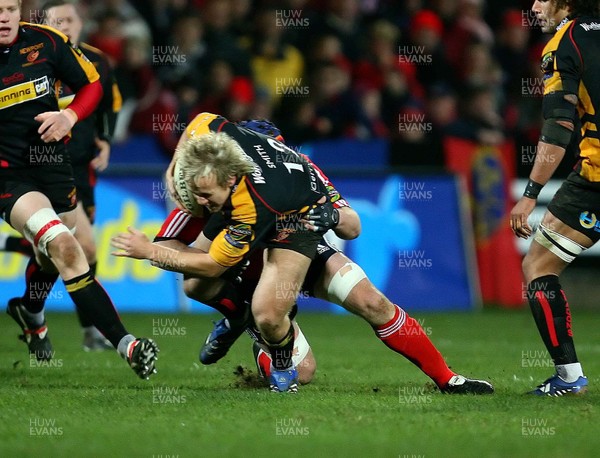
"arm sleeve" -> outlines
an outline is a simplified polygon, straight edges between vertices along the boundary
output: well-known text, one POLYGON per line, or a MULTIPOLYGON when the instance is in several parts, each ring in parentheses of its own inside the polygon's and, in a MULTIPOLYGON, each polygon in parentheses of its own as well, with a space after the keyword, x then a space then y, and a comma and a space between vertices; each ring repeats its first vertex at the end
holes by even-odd
POLYGON ((99 81, 95 81, 84 86, 78 90, 72 102, 67 107, 74 111, 77 115, 79 121, 91 115, 95 110, 102 96, 102 87, 99 81))

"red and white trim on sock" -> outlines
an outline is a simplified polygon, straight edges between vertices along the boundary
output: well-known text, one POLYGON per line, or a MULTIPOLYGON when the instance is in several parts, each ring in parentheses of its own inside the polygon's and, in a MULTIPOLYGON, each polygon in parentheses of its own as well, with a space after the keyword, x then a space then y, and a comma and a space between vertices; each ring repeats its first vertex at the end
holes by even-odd
POLYGON ((378 337, 383 340, 391 336, 395 333, 399 332, 402 327, 406 321, 406 312, 398 306, 395 306, 395 313, 393 318, 387 323, 374 329, 378 337))
POLYGON ((419 323, 399 307, 395 305, 396 310, 393 318, 389 322, 373 328, 380 340, 389 348, 405 357, 415 364, 441 388, 445 387, 452 376, 456 375, 446 364, 443 357, 431 341, 419 323))

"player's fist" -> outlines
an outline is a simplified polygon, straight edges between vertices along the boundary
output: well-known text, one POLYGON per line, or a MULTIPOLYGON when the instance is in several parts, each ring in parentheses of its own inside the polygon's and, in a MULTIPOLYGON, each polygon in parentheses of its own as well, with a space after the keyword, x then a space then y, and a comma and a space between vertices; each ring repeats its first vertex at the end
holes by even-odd
POLYGON ((37 115, 34 119, 42 124, 38 129, 38 133, 41 134, 41 139, 46 143, 59 141, 69 133, 77 121, 77 115, 71 110, 67 108, 67 109, 61 111, 45 112, 37 115))

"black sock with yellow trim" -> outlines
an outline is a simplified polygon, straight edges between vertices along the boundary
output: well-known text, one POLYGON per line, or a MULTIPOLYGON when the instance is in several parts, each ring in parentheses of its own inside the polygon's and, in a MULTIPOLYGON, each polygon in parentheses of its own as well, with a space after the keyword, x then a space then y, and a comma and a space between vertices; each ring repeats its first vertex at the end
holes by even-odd
POLYGON ((269 348, 272 359, 272 365, 275 370, 285 370, 291 368, 293 365, 292 358, 294 343, 294 328, 290 323, 290 327, 287 333, 281 341, 277 343, 266 342, 269 348))
POLYGON ((77 307, 81 309, 85 316, 89 317, 94 325, 111 343, 117 349, 119 342, 127 333, 118 315, 110 298, 106 292, 95 278, 91 270, 87 273, 69 280, 64 281, 65 287, 77 307))
MULTIPOLYGON (((91 319, 83 312, 81 308, 77 307, 75 307, 76 311, 80 324, 81 328, 88 328, 93 326, 93 323, 91 319)), ((90 271, 93 277, 95 277, 96 273, 97 262, 92 264, 90 264, 90 271)))

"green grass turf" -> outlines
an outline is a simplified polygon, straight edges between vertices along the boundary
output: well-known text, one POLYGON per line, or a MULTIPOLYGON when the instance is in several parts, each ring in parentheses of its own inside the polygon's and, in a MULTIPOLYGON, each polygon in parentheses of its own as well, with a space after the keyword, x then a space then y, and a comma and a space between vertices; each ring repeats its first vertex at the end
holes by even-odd
POLYGON ((240 456, 444 457, 529 457, 596 456, 600 445, 598 430, 600 402, 600 344, 597 340, 600 313, 573 311, 579 353, 591 385, 587 396, 553 399, 522 395, 553 372, 546 358, 538 356, 543 348, 528 312, 488 311, 470 314, 415 314, 456 372, 493 381, 498 392, 492 396, 447 396, 433 390, 428 378, 410 363, 381 345, 366 324, 353 316, 300 315, 299 320, 320 364, 315 381, 295 395, 277 395, 255 386, 234 373, 239 365, 254 373, 250 339, 245 335, 219 364, 203 368, 197 361, 198 346, 211 327, 209 316, 123 315, 128 328, 139 335, 174 333, 179 335, 154 336, 161 348, 158 373, 151 381, 140 381, 114 352, 86 354, 80 348, 80 333, 73 315, 51 313, 49 317, 50 330, 56 353, 54 367, 32 367, 24 345, 15 338, 19 328, 4 314, 0 342, 0 457, 34 456, 91 457, 124 456, 161 457, 240 456))

